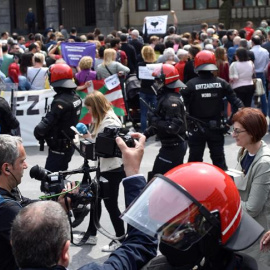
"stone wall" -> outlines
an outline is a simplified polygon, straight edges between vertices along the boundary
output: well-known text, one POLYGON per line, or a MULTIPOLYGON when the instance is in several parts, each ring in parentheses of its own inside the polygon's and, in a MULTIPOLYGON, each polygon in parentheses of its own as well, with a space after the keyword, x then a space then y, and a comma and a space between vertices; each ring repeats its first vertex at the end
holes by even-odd
POLYGON ((11 27, 10 22, 10 11, 9 0, 0 0, 0 33, 7 31, 10 32, 11 27))
POLYGON ((45 24, 45 28, 50 27, 54 27, 55 29, 59 29, 59 12, 58 1, 52 0, 45 0, 44 3, 45 24))

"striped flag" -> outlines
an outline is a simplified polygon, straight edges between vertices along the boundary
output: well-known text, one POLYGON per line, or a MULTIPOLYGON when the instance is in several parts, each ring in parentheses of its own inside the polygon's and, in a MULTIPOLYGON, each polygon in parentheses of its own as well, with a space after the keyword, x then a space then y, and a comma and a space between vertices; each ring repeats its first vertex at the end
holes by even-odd
MULTIPOLYGON (((81 91, 77 91, 77 94, 82 98, 83 102, 88 93, 90 93, 94 91, 99 91, 103 94, 104 94, 107 99, 112 105, 112 107, 116 115, 121 116, 125 116, 126 114, 125 103, 122 92, 120 84, 114 88, 110 90, 106 87, 104 80, 92 80, 91 83, 90 87, 81 91)), ((80 118, 80 122, 87 124, 91 123, 91 116, 88 112, 87 108, 83 106, 80 118)))

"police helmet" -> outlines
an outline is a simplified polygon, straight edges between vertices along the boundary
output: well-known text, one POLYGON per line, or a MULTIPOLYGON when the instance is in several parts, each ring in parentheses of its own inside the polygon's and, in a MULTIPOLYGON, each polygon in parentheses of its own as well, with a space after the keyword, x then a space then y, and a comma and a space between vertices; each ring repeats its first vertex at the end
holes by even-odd
POLYGON ((206 50, 202 50, 204 51, 201 51, 195 56, 194 63, 195 72, 202 71, 214 71, 218 70, 218 69, 216 65, 216 58, 214 53, 210 51, 206 50))
POLYGON ((217 245, 233 251, 237 251, 245 249, 252 245, 263 233, 264 228, 242 209, 240 196, 236 186, 230 176, 226 174, 223 170, 213 165, 201 162, 191 162, 176 167, 168 172, 164 175, 156 175, 136 200, 122 215, 122 219, 131 225, 151 236, 159 235, 163 241, 171 245, 178 250, 185 251, 189 250, 192 246, 211 238, 215 238, 217 245))
POLYGON ((172 65, 168 64, 163 64, 155 70, 153 74, 154 77, 157 78, 163 82, 166 87, 174 89, 175 88, 185 88, 186 86, 179 78, 179 74, 177 69, 172 65))
POLYGON ((48 74, 49 74, 49 81, 51 86, 55 87, 70 88, 72 89, 77 87, 77 86, 73 81, 73 74, 72 70, 70 66, 66 64, 55 64, 51 66, 50 66, 48 74))

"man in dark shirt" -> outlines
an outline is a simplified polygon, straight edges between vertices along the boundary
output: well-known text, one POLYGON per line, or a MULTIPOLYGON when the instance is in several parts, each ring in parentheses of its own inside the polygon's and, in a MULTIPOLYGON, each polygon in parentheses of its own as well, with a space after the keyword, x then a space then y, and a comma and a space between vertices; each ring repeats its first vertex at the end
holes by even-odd
POLYGON ((81 40, 77 35, 77 31, 75 27, 72 27, 70 31, 69 41, 70 40, 74 40, 76 42, 81 42, 81 40))
POLYGON ((15 217, 24 205, 28 204, 31 200, 22 197, 17 187, 21 182, 24 170, 27 169, 26 154, 22 143, 22 139, 19 137, 8 135, 0 135, 0 217, 1 215, 0 224, 0 254, 1 270, 11 270, 16 269, 16 264, 12 252, 10 242, 10 230, 12 222, 15 217))
POLYGON ((25 19, 25 23, 27 26, 28 30, 28 34, 31 33, 35 33, 35 21, 36 23, 35 14, 33 12, 32 8, 30 8, 29 7, 28 12, 25 19))
POLYGON ((131 36, 132 40, 130 42, 131 45, 135 48, 137 57, 141 55, 141 50, 143 46, 143 45, 138 39, 139 35, 139 31, 135 29, 135 31, 134 29, 131 33, 131 36))
POLYGON ((120 37, 121 45, 121 50, 125 52, 127 56, 127 66, 128 66, 130 70, 130 74, 131 74, 135 73, 137 66, 137 60, 136 51, 134 47, 130 44, 127 41, 127 36, 126 34, 122 34, 120 37))

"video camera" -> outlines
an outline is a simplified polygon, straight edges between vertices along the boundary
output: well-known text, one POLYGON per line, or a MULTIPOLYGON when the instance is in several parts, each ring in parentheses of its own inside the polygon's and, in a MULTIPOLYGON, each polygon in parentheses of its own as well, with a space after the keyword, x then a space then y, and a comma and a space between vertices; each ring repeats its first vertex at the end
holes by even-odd
MULTIPOLYGON (((35 179, 41 181, 44 188, 45 195, 48 194, 47 198, 57 199, 59 193, 60 194, 65 187, 65 182, 68 181, 64 178, 68 175, 79 173, 84 173, 83 168, 75 170, 69 171, 61 171, 52 173, 45 169, 37 165, 36 165, 30 169, 30 177, 35 179)), ((74 194, 67 194, 71 199, 72 206, 75 207, 81 204, 83 205, 90 204, 94 198, 99 197, 103 198, 107 196, 108 192, 108 181, 104 178, 100 178, 98 192, 95 186, 93 181, 86 185, 81 185, 78 193, 74 194)), ((91 167, 87 170, 90 172, 96 171, 96 167, 91 167)))
POLYGON ((116 137, 121 137, 124 141, 128 147, 135 147, 135 143, 133 138, 129 135, 127 133, 125 129, 113 127, 105 127, 103 133, 99 133, 96 139, 96 142, 94 143, 87 139, 81 140, 80 143, 80 149, 87 159, 94 160, 96 160, 98 156, 99 157, 109 158, 112 157, 122 157, 122 154, 120 150, 115 141, 116 137))

